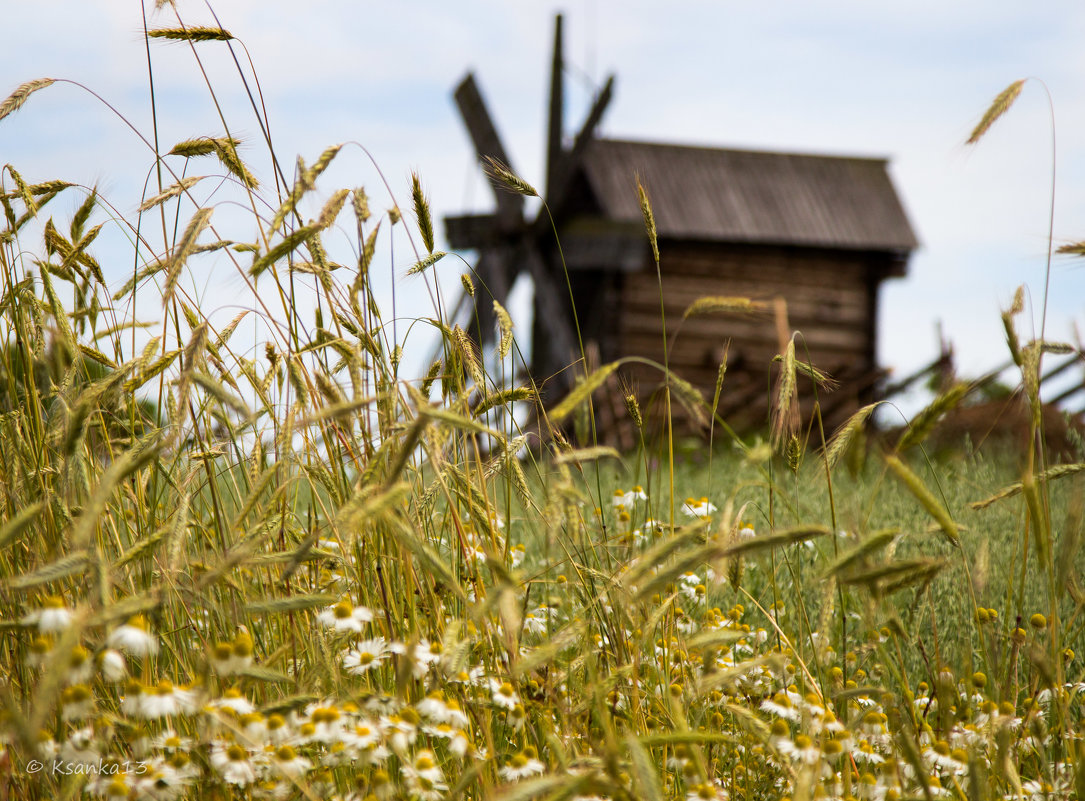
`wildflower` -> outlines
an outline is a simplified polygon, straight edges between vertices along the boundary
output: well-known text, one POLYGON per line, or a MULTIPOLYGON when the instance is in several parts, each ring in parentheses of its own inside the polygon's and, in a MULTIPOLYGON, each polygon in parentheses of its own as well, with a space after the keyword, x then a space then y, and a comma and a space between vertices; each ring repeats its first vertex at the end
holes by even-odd
POLYGON ((156 637, 149 632, 146 620, 141 614, 128 619, 127 623, 113 630, 108 636, 106 640, 107 645, 135 656, 152 656, 157 654, 159 646, 156 637))
POLYGON ((686 796, 687 801, 727 801, 729 795, 724 789, 709 782, 704 782, 691 786, 686 796))
POLYGON ((416 741, 419 720, 417 712, 408 706, 400 712, 402 714, 390 715, 381 721, 387 736, 388 743, 397 754, 401 754, 416 741))
POLYGON ((508 760, 505 765, 500 771, 502 778, 510 782, 542 774, 546 768, 537 757, 537 752, 533 747, 528 746, 508 760))
POLYGON ((802 714, 796 709, 790 697, 785 692, 778 692, 773 697, 762 702, 760 708, 764 711, 769 712, 787 720, 798 722, 802 714))
POLYGON ((526 712, 522 703, 518 703, 506 712, 506 721, 515 731, 519 731, 524 725, 526 721, 526 712))
POLYGON ((125 684, 124 694, 120 702, 120 709, 126 716, 136 718, 143 716, 143 703, 144 687, 141 682, 135 679, 128 679, 125 684))
POLYGON ((65 606, 63 599, 57 596, 47 596, 43 601, 43 607, 30 613, 20 621, 22 625, 36 625, 41 633, 45 634, 62 632, 71 625, 73 618, 73 612, 65 606))
POLYGON ((436 689, 415 705, 415 709, 422 717, 439 724, 448 722, 450 715, 450 710, 445 700, 444 693, 436 689))
POLYGON ((440 642, 431 642, 423 637, 411 650, 412 672, 415 678, 423 678, 431 667, 437 663, 441 658, 443 650, 440 642))
POLYGON ((50 636, 39 635, 33 638, 30 643, 27 659, 27 664, 32 667, 39 667, 45 664, 52 656, 53 642, 50 636))
POLYGON ((275 750, 271 765, 274 771, 287 776, 299 776, 307 772, 312 766, 311 761, 297 753, 291 745, 281 745, 275 750))
POLYGON ((690 517, 699 518, 707 517, 717 510, 717 507, 709 501, 707 497, 703 497, 699 500, 690 497, 686 499, 681 510, 684 514, 690 517))
POLYGON ((162 680, 154 687, 146 688, 142 695, 142 702, 140 711, 142 717, 152 720, 181 713, 191 713, 198 707, 193 689, 174 686, 170 681, 162 680))
POLYGON ((211 764, 227 783, 239 786, 246 786, 255 782, 256 778, 255 769, 250 759, 249 752, 242 746, 235 744, 226 746, 221 744, 213 749, 210 758, 211 764))
POLYGON ((513 568, 519 567, 523 562, 526 557, 526 547, 521 543, 516 544, 518 545, 513 546, 510 552, 511 564, 513 568))
POLYGON ((411 763, 402 769, 405 776, 409 780, 413 778, 421 778, 434 783, 442 781, 444 777, 441 769, 437 764, 433 752, 426 750, 422 750, 417 753, 411 763))
POLYGON ((328 744, 340 740, 346 724, 339 709, 333 705, 314 708, 310 714, 310 720, 314 726, 312 739, 317 742, 328 744))
POLYGON ((523 622, 524 630, 531 634, 545 634, 547 630, 550 610, 544 606, 537 609, 526 613, 523 622))
POLYGON ((76 684, 65 689, 61 694, 61 716, 64 721, 84 719, 92 715, 94 711, 94 698, 89 688, 84 684, 76 684))
POLYGON ((490 679, 492 698, 495 704, 500 707, 512 710, 521 700, 510 682, 500 682, 496 679, 490 679))
POLYGON ((268 741, 274 745, 280 745, 290 738, 292 734, 286 720, 282 715, 276 714, 272 714, 266 718, 265 722, 266 734, 268 741))
POLYGON ((626 492, 620 489, 615 490, 612 500, 612 505, 616 510, 627 511, 633 509, 638 501, 647 500, 648 497, 641 486, 637 485, 630 492, 626 492))
POLYGON ((127 676, 127 668, 125 658, 119 651, 112 649, 107 649, 99 653, 96 659, 102 679, 109 683, 117 683, 123 681, 127 676))
POLYGON ((449 740, 449 751, 458 758, 462 759, 472 748, 472 744, 467 734, 462 729, 454 729, 449 740))
POLYGON ((241 626, 233 641, 217 643, 212 650, 211 661, 213 667, 220 676, 229 676, 242 672, 252 664, 254 647, 253 640, 246 627, 241 626))
POLYGON ((69 659, 68 670, 65 676, 65 683, 70 684, 76 684, 89 682, 93 675, 93 664, 87 649, 80 645, 76 645, 72 650, 69 659))
POLYGON ((156 749, 171 752, 179 751, 184 752, 191 750, 193 743, 191 739, 179 736, 172 728, 167 728, 152 741, 152 747, 156 749))
POLYGON ((388 643, 380 637, 359 642, 354 648, 347 652, 343 659, 343 664, 347 671, 355 675, 363 675, 375 667, 391 653, 388 643))
MULTIPOLYGON (((65 762, 75 765, 97 765, 102 757, 101 753, 94 748, 95 740, 93 729, 89 726, 73 732, 69 735, 67 740, 55 755, 65 762)), ((47 753, 43 751, 42 756, 47 758, 47 753)))
POLYGON ((239 715, 248 714, 254 710, 252 703, 242 695, 240 691, 236 688, 228 688, 221 697, 211 700, 207 706, 213 710, 221 709, 230 710, 239 715))
POLYGON ((816 764, 821 756, 821 751, 806 734, 799 734, 792 740, 784 740, 779 743, 779 751, 795 761, 810 765, 816 764))
POLYGON ((349 599, 343 599, 338 603, 323 610, 317 615, 317 619, 326 627, 336 632, 348 632, 361 633, 363 624, 370 622, 373 618, 373 612, 364 606, 354 607, 349 599))

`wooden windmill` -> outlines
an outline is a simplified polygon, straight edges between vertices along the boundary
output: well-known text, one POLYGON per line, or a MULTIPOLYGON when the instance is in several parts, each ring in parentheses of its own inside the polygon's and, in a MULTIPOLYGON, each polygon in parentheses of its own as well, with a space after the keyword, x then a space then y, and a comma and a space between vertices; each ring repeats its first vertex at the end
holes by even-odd
MULTIPOLYGON (((557 253, 550 218, 542 208, 533 220, 525 218, 524 197, 492 183, 497 209, 491 214, 446 217, 446 234, 452 248, 476 250, 479 255, 475 271, 476 283, 481 283, 470 330, 475 341, 484 345, 494 341, 495 321, 491 298, 505 306, 508 292, 520 274, 526 272, 534 282, 535 310, 532 343, 532 373, 549 381, 548 394, 558 397, 574 378, 562 371, 580 356, 568 287, 557 253)), ((556 17, 550 87, 545 199, 551 213, 559 217, 566 206, 574 168, 592 138, 612 95, 613 76, 608 78, 570 148, 563 147, 563 92, 562 16, 556 17)), ((493 159, 515 171, 473 76, 469 73, 456 88, 454 97, 481 163, 493 159)))
MULTIPOLYGON (((781 345, 798 332, 803 355, 839 381, 839 389, 817 401, 826 424, 831 426, 877 395, 885 374, 876 361, 878 294, 884 279, 903 276, 917 241, 882 158, 813 155, 615 140, 594 136, 611 96, 613 77, 607 81, 570 148, 562 143, 562 32, 558 16, 552 65, 547 146, 546 200, 560 239, 560 251, 545 209, 532 220, 525 219, 523 197, 495 186, 495 213, 446 218, 447 239, 453 248, 479 252, 472 331, 477 342, 488 343, 494 338, 493 298, 503 304, 514 280, 525 271, 535 284, 531 371, 547 402, 559 400, 577 377, 568 367, 581 356, 576 327, 588 351, 605 363, 628 356, 620 372, 627 384, 640 387, 642 406, 662 377, 649 363, 667 361, 674 372, 711 399, 725 354, 727 379, 716 411, 734 425, 759 426, 766 418, 766 376, 781 345), (683 319, 685 310, 701 296, 746 297, 774 314, 683 319), (638 177, 650 191, 661 256, 660 277, 656 274, 636 190, 638 177)), ((478 155, 511 165, 472 75, 467 75, 454 94, 478 155)), ((799 400, 808 411, 814 398, 808 393, 799 400)), ((688 430, 698 426, 693 414, 688 430)))

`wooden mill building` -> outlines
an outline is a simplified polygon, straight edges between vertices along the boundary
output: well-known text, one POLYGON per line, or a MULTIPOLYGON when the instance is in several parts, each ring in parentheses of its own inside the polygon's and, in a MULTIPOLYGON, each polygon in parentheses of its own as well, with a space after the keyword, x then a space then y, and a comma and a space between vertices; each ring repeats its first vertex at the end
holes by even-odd
MULTIPOLYGON (((712 399, 721 359, 727 354, 727 372, 719 412, 740 426, 765 421, 771 361, 796 330, 796 352, 841 383, 832 393, 821 393, 821 406, 835 422, 872 398, 880 375, 876 359, 879 286, 884 279, 903 275, 916 240, 882 160, 745 151, 597 139, 592 142, 579 167, 561 237, 586 338, 596 343, 603 362, 634 353, 663 361, 660 283, 647 241, 633 175, 638 176, 649 192, 659 240, 663 309, 670 336, 670 367, 712 399), (704 296, 743 297, 756 301, 761 309, 751 314, 722 313, 681 319, 691 303, 704 296)), ((626 372, 646 390, 660 382, 650 368, 632 364, 626 372)))
MULTIPOLYGON (((495 213, 446 218, 446 230, 451 247, 478 251, 473 335, 484 344, 494 339, 493 299, 503 303, 518 274, 529 273, 535 286, 531 372, 549 404, 557 403, 584 369, 568 369, 579 358, 570 289, 588 357, 604 363, 633 355, 664 362, 660 288, 636 189, 637 178, 647 188, 654 213, 661 257, 662 304, 667 324, 669 361, 672 370, 712 400, 722 359, 727 356, 727 373, 718 411, 740 428, 765 422, 773 358, 797 330, 796 353, 841 383, 838 389, 818 397, 829 424, 841 420, 875 395, 880 374, 876 360, 878 294, 882 280, 903 275, 916 239, 882 159, 801 155, 600 139, 595 131, 610 99, 613 77, 606 83, 571 145, 563 139, 561 19, 557 18, 552 69, 545 197, 559 234, 556 241, 545 210, 527 220, 522 196, 495 187, 495 213), (682 317, 689 305, 704 296, 745 297, 758 303, 755 313, 682 317)), ((480 159, 512 166, 472 75, 466 76, 454 95, 480 159)), ((636 386, 644 402, 661 383, 661 373, 635 362, 621 368, 625 385, 636 386)), ((600 404, 605 429, 619 417, 600 404)))

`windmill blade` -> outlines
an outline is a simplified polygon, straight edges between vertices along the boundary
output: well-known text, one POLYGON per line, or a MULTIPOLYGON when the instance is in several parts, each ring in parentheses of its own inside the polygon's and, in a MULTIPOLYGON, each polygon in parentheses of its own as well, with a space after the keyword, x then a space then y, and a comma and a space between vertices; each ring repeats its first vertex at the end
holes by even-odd
MULTIPOLYGON (((468 74, 456 89, 454 97, 480 160, 489 157, 496 159, 511 169, 513 168, 472 74, 468 74)), ((522 222, 523 200, 522 196, 505 191, 493 186, 496 199, 498 220, 505 227, 514 227, 522 222)))
MULTIPOLYGON (((597 97, 570 150, 562 153, 554 172, 554 183, 548 184, 547 203, 555 215, 563 205, 574 167, 581 157, 594 136, 595 131, 613 95, 614 78, 612 74, 607 80, 603 89, 597 97)), ((536 218, 536 233, 548 225, 548 221, 536 218)))
POLYGON ((547 153, 547 197, 551 196, 558 180, 557 173, 561 165, 564 99, 563 88, 563 65, 562 14, 557 14, 555 20, 554 47, 551 74, 547 153))
POLYGON ((574 374, 565 368, 578 359, 580 355, 566 288, 559 282, 558 278, 547 266, 536 248, 530 248, 525 255, 528 270, 534 282, 535 300, 535 334, 533 338, 532 371, 541 380, 554 380, 554 397, 561 397, 572 386, 574 374))
POLYGON ((486 247, 480 250, 478 263, 475 269, 475 308, 469 332, 474 341, 482 345, 493 342, 495 338, 496 318, 493 307, 493 300, 506 307, 511 275, 512 253, 508 246, 486 247))

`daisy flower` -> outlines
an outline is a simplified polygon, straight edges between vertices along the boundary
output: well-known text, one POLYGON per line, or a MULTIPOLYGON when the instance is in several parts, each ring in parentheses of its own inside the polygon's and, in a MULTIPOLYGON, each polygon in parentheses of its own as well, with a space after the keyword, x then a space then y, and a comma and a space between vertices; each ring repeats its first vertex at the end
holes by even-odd
POLYGON ((107 649, 98 654, 96 660, 102 679, 108 683, 117 683, 125 680, 127 676, 127 667, 125 658, 119 651, 112 649, 107 649))
POLYGON ((87 649, 80 645, 76 645, 72 650, 69 659, 68 671, 65 676, 65 682, 69 684, 87 683, 93 677, 94 666, 87 649))
POLYGON ((36 625, 40 633, 58 633, 64 631, 71 625, 73 618, 73 612, 65 606, 63 599, 57 596, 47 596, 43 602, 43 607, 30 613, 20 621, 22 625, 36 625))
POLYGON ((500 707, 510 710, 520 703, 519 697, 511 683, 507 682, 500 682, 496 679, 491 678, 490 682, 492 697, 495 704, 500 707))
POLYGON ((343 664, 347 671, 356 675, 362 675, 374 668, 392 652, 387 642, 380 637, 358 642, 355 647, 347 652, 343 658, 343 664))
POLYGON ((687 498, 681 509, 684 514, 690 517, 701 518, 708 516, 717 511, 717 507, 709 501, 707 497, 703 497, 698 500, 691 497, 687 498))
POLYGON ((438 642, 430 642, 427 638, 422 638, 411 651, 412 671, 415 678, 423 678, 431 666, 437 663, 442 655, 442 645, 438 642))
POLYGON ((242 715, 250 713, 254 711, 254 707, 252 703, 242 695, 239 689, 235 688, 228 688, 221 697, 212 700, 208 702, 207 707, 212 710, 223 709, 231 710, 237 714, 242 715))
POLYGON ((105 642, 108 646, 135 656, 152 656, 157 654, 159 646, 157 638, 149 632, 146 620, 141 614, 128 619, 127 623, 115 629, 108 636, 105 642))
POLYGON ((61 705, 61 716, 64 721, 85 719, 94 713, 94 698, 88 686, 84 684, 76 684, 63 690, 60 701, 61 705))
POLYGON ((344 599, 333 606, 328 607, 318 613, 317 618, 324 626, 336 632, 348 632, 361 633, 363 624, 370 622, 373 618, 373 612, 364 606, 354 607, 349 599, 344 599))
POLYGON ((538 759, 536 750, 532 746, 528 746, 507 761, 500 771, 501 777, 507 781, 511 782, 534 776, 541 775, 545 770, 544 764, 538 759))
POLYGON ((235 744, 229 745, 219 744, 212 751, 210 758, 211 764, 227 783, 239 786, 246 786, 256 781, 256 773, 248 751, 242 746, 235 744))
POLYGON ((311 770, 312 764, 310 760, 298 754, 291 745, 281 745, 275 751, 271 763, 272 770, 287 776, 300 776, 311 770))

